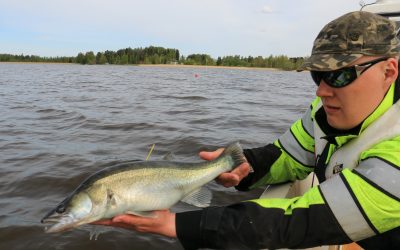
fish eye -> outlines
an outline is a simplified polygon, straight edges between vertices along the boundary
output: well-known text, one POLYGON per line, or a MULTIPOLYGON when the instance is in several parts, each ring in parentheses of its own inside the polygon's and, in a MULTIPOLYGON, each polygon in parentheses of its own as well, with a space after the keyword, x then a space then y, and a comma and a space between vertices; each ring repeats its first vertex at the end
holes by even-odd
POLYGON ((61 206, 57 208, 56 212, 59 213, 64 213, 66 209, 64 206, 61 206))

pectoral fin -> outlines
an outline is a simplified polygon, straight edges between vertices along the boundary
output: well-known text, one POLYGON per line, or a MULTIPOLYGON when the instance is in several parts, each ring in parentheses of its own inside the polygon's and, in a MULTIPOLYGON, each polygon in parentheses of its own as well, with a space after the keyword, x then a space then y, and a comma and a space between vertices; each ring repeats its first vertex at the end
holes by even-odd
POLYGON ((205 187, 201 187, 193 191, 183 198, 181 201, 198 207, 205 207, 209 206, 212 198, 212 194, 210 190, 205 187))
POLYGON ((109 207, 113 207, 117 206, 117 198, 114 193, 111 189, 107 189, 107 206, 109 207))

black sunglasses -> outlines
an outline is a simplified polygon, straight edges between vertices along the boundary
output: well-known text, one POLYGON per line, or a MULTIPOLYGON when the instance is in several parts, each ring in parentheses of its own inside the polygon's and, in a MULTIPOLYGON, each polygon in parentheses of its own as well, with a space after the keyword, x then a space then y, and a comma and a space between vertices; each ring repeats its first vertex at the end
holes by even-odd
POLYGON ((330 71, 310 71, 312 79, 313 79, 317 86, 319 86, 321 81, 322 80, 330 86, 334 88, 339 88, 344 87, 348 85, 355 80, 364 72, 374 65, 380 62, 384 61, 388 59, 388 57, 380 58, 372 61, 349 67, 346 67, 338 70, 330 71))

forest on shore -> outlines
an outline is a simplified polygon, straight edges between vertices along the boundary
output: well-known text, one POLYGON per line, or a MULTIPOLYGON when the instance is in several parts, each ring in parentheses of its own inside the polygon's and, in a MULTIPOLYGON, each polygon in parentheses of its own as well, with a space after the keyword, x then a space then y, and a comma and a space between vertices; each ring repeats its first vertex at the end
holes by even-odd
POLYGON ((276 68, 286 70, 294 70, 302 63, 304 59, 300 57, 292 58, 282 55, 265 57, 259 56, 256 57, 250 56, 245 57, 238 55, 218 57, 216 59, 207 54, 191 54, 187 56, 181 55, 178 49, 167 48, 151 46, 143 48, 127 48, 116 51, 108 51, 94 53, 93 51, 81 52, 75 57, 42 57, 35 55, 22 55, 0 54, 0 62, 40 62, 63 63, 70 63, 87 64, 91 65, 98 64, 135 65, 142 64, 167 64, 190 65, 218 66, 247 67, 276 68))

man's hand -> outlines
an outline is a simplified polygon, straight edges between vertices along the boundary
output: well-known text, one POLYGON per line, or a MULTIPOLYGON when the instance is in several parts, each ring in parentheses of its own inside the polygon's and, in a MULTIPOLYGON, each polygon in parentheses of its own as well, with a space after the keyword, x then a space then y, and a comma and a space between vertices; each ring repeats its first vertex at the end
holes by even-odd
MULTIPOLYGON (((225 187, 230 187, 237 186, 243 178, 244 178, 249 174, 250 170, 250 165, 246 162, 245 162, 235 168, 230 172, 226 172, 219 175, 216 179, 217 182, 225 187)), ((215 151, 211 152, 209 152, 203 151, 199 153, 199 155, 202 159, 210 161, 216 159, 224 150, 225 149, 221 148, 215 151)))
POLYGON ((172 213, 168 210, 161 210, 157 211, 154 211, 154 217, 144 217, 127 214, 115 216, 114 218, 106 220, 97 221, 92 223, 93 224, 109 226, 118 227, 137 231, 141 232, 152 233, 163 235, 169 237, 176 238, 175 213, 172 213))

